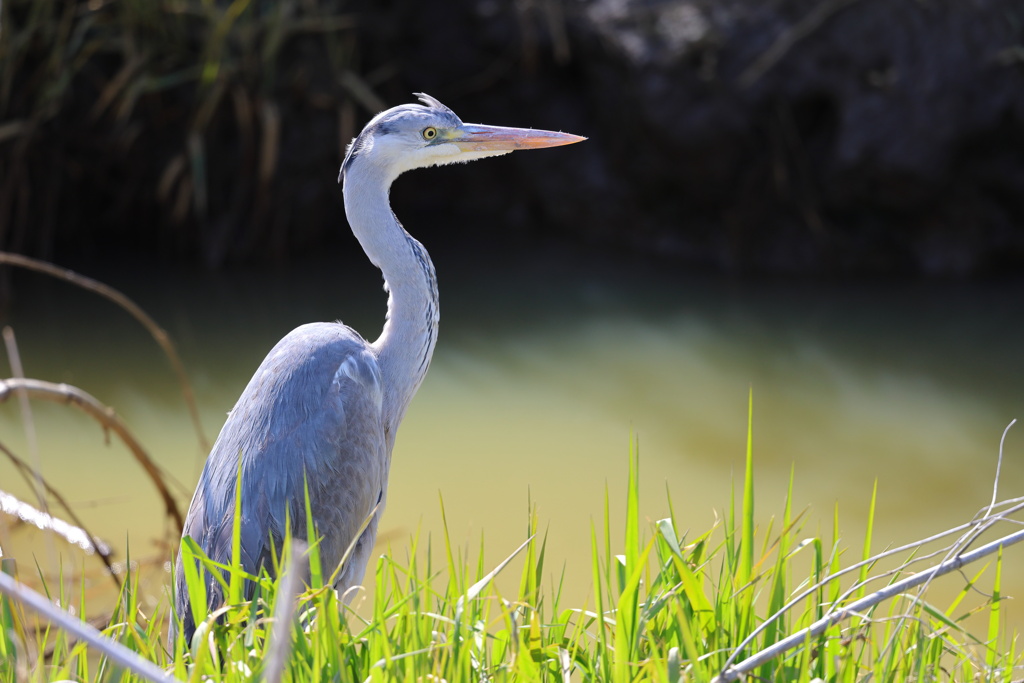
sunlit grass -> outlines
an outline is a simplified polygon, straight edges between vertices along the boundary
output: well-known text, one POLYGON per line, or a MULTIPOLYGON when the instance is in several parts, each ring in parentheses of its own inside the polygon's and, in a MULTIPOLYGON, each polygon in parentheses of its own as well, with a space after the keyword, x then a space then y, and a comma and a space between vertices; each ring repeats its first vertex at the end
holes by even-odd
MULTIPOLYGON (((831 540, 803 528, 803 515, 793 513, 792 483, 780 517, 759 530, 754 522, 754 439, 748 438, 746 468, 739 499, 731 501, 719 522, 702 533, 683 533, 668 493, 669 517, 649 521, 640 517, 640 458, 635 442, 631 445, 624 520, 611 519, 608 491, 603 516, 591 525, 592 599, 582 604, 564 604, 564 572, 545 565, 547 542, 532 510, 524 543, 497 566, 484 565, 484 539, 477 550, 454 546, 446 531, 441 539, 418 535, 381 556, 366 580, 374 585, 371 609, 357 613, 323 583, 330 570, 320 565, 315 537, 285 544, 277 569, 312 577, 297 595, 269 576, 251 577, 241 571, 236 543, 230 566, 207 561, 196 544, 184 545, 186 576, 198 629, 191 643, 168 643, 163 624, 169 610, 165 600, 155 614, 144 613, 137 602, 138 582, 128 575, 105 634, 182 680, 384 681, 594 680, 710 681, 734 664, 811 625, 838 606, 868 594, 864 580, 881 574, 883 587, 910 572, 872 559, 873 493, 863 547, 852 551, 840 546, 838 510, 831 519, 831 540), (229 605, 206 614, 207 577, 219 582, 229 605), (868 561, 839 577, 847 552, 868 561), (625 525, 622 547, 612 547, 619 525, 625 525), (271 665, 273 647, 282 658, 279 674, 271 665), (193 572, 191 557, 199 557, 201 570, 193 572), (253 588, 246 601, 244 581, 253 588)), ((855 614, 745 673, 767 681, 959 680, 1010 681, 1019 662, 1015 637, 1003 632, 1000 608, 1003 561, 1000 553, 987 568, 970 570, 962 592, 946 608, 928 603, 927 596, 902 595, 855 614), (963 619, 979 612, 986 627, 981 636, 968 632, 963 619), (979 602, 975 588, 990 595, 979 602)), ((136 676, 115 667, 103 654, 53 627, 39 627, 18 601, 0 599, 0 681, 73 679, 79 681, 136 680, 136 676)), ((61 595, 60 605, 78 604, 78 614, 87 613, 83 596, 61 595)))

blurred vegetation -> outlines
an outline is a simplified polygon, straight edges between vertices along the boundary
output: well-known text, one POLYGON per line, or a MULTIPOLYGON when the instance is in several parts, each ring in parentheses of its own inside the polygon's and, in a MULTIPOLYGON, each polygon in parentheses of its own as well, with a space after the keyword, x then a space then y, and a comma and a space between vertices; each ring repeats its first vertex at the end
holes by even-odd
MULTIPOLYGON (((0 8, 0 248, 49 256, 59 233, 73 238, 75 248, 87 254, 116 248, 116 242, 156 242, 160 252, 180 253, 197 250, 210 265, 281 245, 288 224, 317 227, 322 221, 300 220, 339 200, 317 196, 324 184, 303 186, 302 172, 314 167, 333 172, 342 142, 355 134, 355 102, 377 107, 371 87, 352 71, 355 20, 340 0, 6 0, 0 8), (322 159, 303 159, 300 167, 288 154, 285 136, 321 137, 322 159), (70 223, 57 209, 68 202, 83 209, 70 223), (95 231, 98 222, 120 226, 121 234, 95 231), (266 190, 287 169, 288 184, 266 190), (287 125, 288 120, 301 112, 303 126, 287 125)), ((314 234, 287 235, 290 242, 314 239, 314 234)))
POLYGON ((312 252, 340 234, 341 200, 334 178, 346 144, 370 115, 425 89, 473 120, 571 130, 592 141, 545 164, 543 178, 514 161, 473 170, 488 179, 459 202, 445 202, 430 185, 408 184, 395 199, 398 215, 419 213, 414 230, 430 245, 486 213, 496 235, 526 238, 554 235, 732 271, 961 275, 1017 271, 1024 260, 1022 25, 1019 0, 954 3, 823 0, 671 0, 487 0, 1 0, 0 16, 0 249, 72 264, 104 255, 206 263, 279 260, 312 252), (515 195, 494 190, 514 185, 515 195))

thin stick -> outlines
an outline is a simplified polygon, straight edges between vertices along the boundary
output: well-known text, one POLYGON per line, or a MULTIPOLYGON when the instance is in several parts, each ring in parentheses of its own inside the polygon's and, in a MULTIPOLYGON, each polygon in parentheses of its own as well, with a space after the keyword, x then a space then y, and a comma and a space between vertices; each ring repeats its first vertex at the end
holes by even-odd
POLYGON ((56 384, 40 380, 9 378, 0 380, 0 404, 9 399, 15 392, 24 390, 30 398, 38 398, 73 405, 97 421, 105 429, 113 431, 129 449, 154 483, 164 503, 166 514, 173 518, 180 534, 183 528, 183 519, 176 502, 164 482, 159 468, 117 415, 113 409, 102 404, 85 391, 68 384, 56 384))
POLYGON ((831 626, 850 617, 858 614, 891 597, 951 572, 991 554, 1002 548, 1024 540, 1024 529, 991 542, 974 550, 957 556, 943 562, 928 571, 919 572, 886 587, 850 604, 838 611, 824 617, 806 628, 794 633, 722 672, 719 676, 713 679, 713 683, 727 683, 737 680, 754 669, 792 649, 801 645, 823 633, 831 626))
POLYGON ((999 451, 996 470, 993 487, 993 492, 991 502, 984 516, 988 517, 991 513, 997 501, 999 483, 1003 458, 1005 441, 1007 434, 1016 422, 1016 418, 1013 418, 1005 429, 1000 440, 999 451))
MULTIPOLYGON (((17 396, 21 417, 21 422, 32 464, 32 474, 30 485, 40 508, 44 514, 49 515, 49 508, 41 481, 42 477, 42 467, 38 448, 37 433, 35 426, 30 402, 27 394, 23 391, 19 391, 17 396)), ((24 378, 24 372, 14 332, 10 326, 4 326, 2 334, 12 374, 15 378, 24 378)), ((51 570, 59 568, 59 564, 56 550, 52 537, 45 536, 44 541, 51 570)))
POLYGON ((293 538, 291 548, 291 553, 278 583, 269 643, 265 658, 266 664, 262 679, 263 683, 279 683, 292 646, 292 623, 301 586, 300 565, 306 556, 306 543, 293 538))
POLYGON ((738 79, 739 84, 743 89, 751 86, 779 62, 792 47, 816 31, 830 18, 858 0, 824 0, 794 25, 779 35, 770 47, 758 56, 752 64, 745 69, 738 79))
POLYGON ((145 659, 125 646, 102 634, 95 628, 50 603, 45 597, 4 573, 0 571, 0 592, 34 610, 59 628, 100 651, 115 663, 128 669, 141 677, 157 683, 173 683, 178 681, 155 664, 145 659))
POLYGON ((62 519, 36 508, 29 503, 22 501, 12 494, 0 489, 0 511, 13 517, 28 525, 33 526, 44 531, 49 531, 61 537, 68 543, 79 547, 85 551, 99 553, 109 553, 111 548, 98 539, 94 539, 85 529, 76 526, 62 519))
MULTIPOLYGON (((970 521, 931 536, 889 549, 828 575, 818 582, 806 588, 795 596, 772 615, 763 621, 737 646, 733 649, 733 653, 726 662, 724 669, 728 670, 740 653, 761 633, 773 622, 819 589, 848 574, 866 565, 873 565, 881 560, 906 551, 922 547, 952 534, 976 528, 978 517, 970 521)), ((957 541, 941 549, 912 559, 899 568, 887 571, 879 575, 867 577, 864 582, 856 582, 844 595, 849 595, 856 589, 891 575, 916 563, 932 558, 950 549, 955 549, 964 536, 962 535, 957 541)), ((1008 514, 1024 509, 1024 503, 1018 503, 992 519, 1005 519, 1008 514)))
POLYGON ((162 349, 171 363, 180 385, 181 391, 202 450, 208 453, 211 445, 203 431, 194 394, 183 364, 169 335, 140 307, 125 295, 114 288, 70 270, 59 267, 44 261, 8 252, 0 251, 0 263, 20 267, 42 273, 60 279, 104 297, 122 308, 143 325, 162 349))
MULTIPOLYGON (((111 561, 112 552, 107 544, 91 533, 60 493, 40 474, 39 477, 49 496, 52 496, 68 515, 74 525, 81 529, 88 537, 93 548, 106 567, 108 572, 118 589, 122 588, 121 583, 115 571, 111 561)), ((12 461, 19 470, 24 478, 32 472, 32 468, 0 442, 0 451, 12 461)))
MULTIPOLYGON (((43 512, 48 513, 48 504, 43 491, 42 470, 37 443, 37 437, 30 403, 27 395, 22 391, 18 391, 18 400, 27 446, 32 463, 31 470, 33 474, 31 484, 39 505, 43 512)), ((16 339, 13 329, 9 326, 4 326, 2 334, 10 365, 12 377, 25 378, 16 339)))
POLYGON ((368 111, 375 114, 387 108, 387 104, 373 89, 365 80, 353 71, 347 69, 339 76, 339 83, 346 91, 368 111))

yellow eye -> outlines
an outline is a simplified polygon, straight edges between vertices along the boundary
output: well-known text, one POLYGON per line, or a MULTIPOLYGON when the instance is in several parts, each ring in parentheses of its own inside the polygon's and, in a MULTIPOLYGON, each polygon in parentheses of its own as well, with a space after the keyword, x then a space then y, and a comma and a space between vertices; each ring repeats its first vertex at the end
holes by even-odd
POLYGON ((427 140, 433 140, 437 135, 437 129, 433 127, 428 127, 423 130, 422 133, 423 138, 427 140))

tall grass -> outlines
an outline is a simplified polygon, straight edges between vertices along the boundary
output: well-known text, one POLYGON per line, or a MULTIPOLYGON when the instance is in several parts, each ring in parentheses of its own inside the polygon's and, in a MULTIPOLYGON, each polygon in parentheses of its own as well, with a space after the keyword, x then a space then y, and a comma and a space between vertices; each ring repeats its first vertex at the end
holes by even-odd
POLYGON ((76 249, 143 242, 164 253, 197 252, 213 265, 232 257, 280 252, 289 240, 308 240, 312 215, 337 211, 327 183, 321 197, 311 198, 309 176, 332 178, 345 143, 355 134, 355 102, 376 107, 371 86, 351 70, 357 21, 343 0, 3 0, 0 11, 0 249, 50 256, 55 245, 74 233, 76 249), (290 225, 299 235, 285 233, 279 223, 287 216, 306 216, 290 225), (304 136, 318 136, 320 147, 311 151, 304 136))
MULTIPOLYGON (((373 604, 357 613, 324 584, 329 569, 320 566, 315 536, 306 544, 287 540, 277 563, 278 574, 309 577, 309 586, 297 594, 282 581, 243 574, 237 551, 229 566, 212 563, 195 544, 185 544, 186 569, 199 557, 201 568, 186 575, 199 628, 191 643, 166 641, 162 624, 169 617, 166 600, 154 614, 144 613, 137 602, 137 583, 128 577, 105 634, 181 680, 386 681, 596 680, 711 681, 738 660, 769 647, 865 593, 863 582, 873 571, 889 584, 907 572, 904 564, 882 573, 883 560, 870 558, 874 495, 870 499, 868 532, 859 551, 841 547, 838 511, 833 515, 829 538, 803 530, 803 516, 793 512, 792 482, 780 516, 761 529, 755 524, 753 439, 749 439, 738 511, 734 500, 716 525, 700 534, 683 534, 669 494, 667 517, 649 521, 640 516, 640 458, 635 442, 631 444, 624 520, 612 520, 606 493, 603 518, 591 525, 593 601, 568 606, 563 599, 565 572, 551 574, 545 563, 547 545, 532 509, 523 545, 495 568, 483 565, 483 550, 455 547, 449 537, 413 536, 405 547, 388 548, 366 579, 373 585, 373 604), (211 576, 229 597, 228 605, 206 614, 205 590, 211 576), (841 573, 843 556, 852 552, 869 561, 857 571, 841 573), (623 546, 613 549, 614 528, 624 524, 623 546), (251 582, 251 598, 244 600, 243 581, 251 582)), ((1015 639, 1002 632, 1000 580, 1004 567, 1001 554, 990 567, 974 573, 951 604, 943 608, 918 595, 906 595, 851 616, 748 672, 755 680, 809 682, 958 680, 1011 681, 1020 662, 1015 639), (965 616, 979 612, 986 616, 987 632, 977 637, 964 626, 965 616), (980 605, 973 593, 991 575, 980 605)), ((36 628, 20 603, 0 598, 0 681, 72 679, 81 681, 136 680, 136 674, 116 670, 106 656, 49 627, 36 628)), ((73 604, 74 596, 61 596, 61 605, 73 604)))

